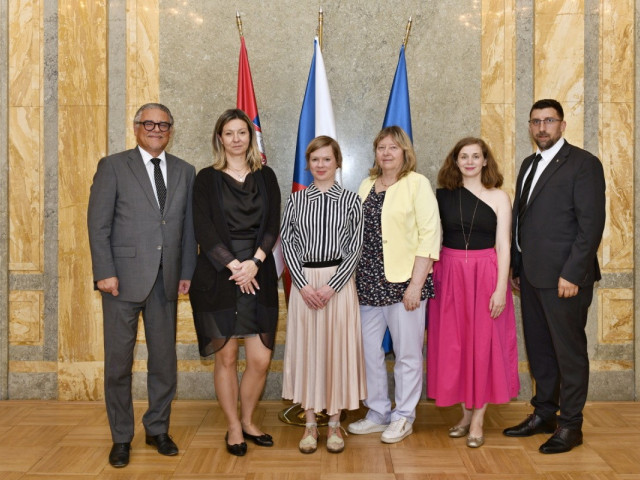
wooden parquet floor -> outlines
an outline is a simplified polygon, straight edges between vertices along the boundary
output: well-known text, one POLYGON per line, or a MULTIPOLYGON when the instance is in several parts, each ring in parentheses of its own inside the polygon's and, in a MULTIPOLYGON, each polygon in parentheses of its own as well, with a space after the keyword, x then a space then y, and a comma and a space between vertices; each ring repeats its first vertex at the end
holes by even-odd
MULTIPOLYGON (((399 444, 387 445, 380 442, 378 434, 348 437, 345 452, 336 455, 327 453, 324 438, 315 454, 303 455, 296 450, 302 428, 281 423, 277 414, 290 404, 285 402, 262 402, 256 416, 257 423, 275 438, 274 448, 263 448, 250 444, 247 456, 240 458, 229 455, 224 446, 225 420, 216 401, 176 401, 173 408, 171 434, 180 448, 179 456, 165 458, 146 445, 140 419, 146 407, 144 402, 135 403, 137 423, 130 464, 124 469, 112 469, 107 458, 111 443, 104 405, 100 402, 0 401, 0 480, 182 480, 224 479, 233 480, 530 480, 623 480, 640 479, 640 403, 589 403, 585 410, 585 444, 564 455, 541 455, 538 446, 547 438, 543 435, 521 439, 504 438, 500 430, 522 420, 531 410, 527 404, 521 402, 489 407, 485 421, 486 444, 478 449, 466 448, 464 439, 450 439, 447 434, 448 427, 456 422, 459 412, 458 407, 440 409, 429 403, 420 403, 413 434, 399 444)), ((349 412, 347 422, 360 418, 363 412, 349 412)))

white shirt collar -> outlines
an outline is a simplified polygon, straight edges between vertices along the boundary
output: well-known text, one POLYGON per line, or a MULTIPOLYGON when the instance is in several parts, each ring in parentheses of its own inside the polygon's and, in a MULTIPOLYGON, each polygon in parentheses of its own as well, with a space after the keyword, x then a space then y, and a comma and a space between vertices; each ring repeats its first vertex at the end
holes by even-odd
POLYGON ((148 152, 142 148, 143 147, 138 146, 139 151, 142 157, 143 161, 146 167, 149 164, 152 158, 158 158, 161 160, 160 165, 166 164, 166 158, 165 151, 162 151, 161 154, 156 157, 153 156, 148 152))
POLYGON ((538 147, 536 154, 541 154, 542 158, 542 161, 549 162, 555 157, 565 143, 565 140, 562 136, 551 148, 541 152, 538 147))

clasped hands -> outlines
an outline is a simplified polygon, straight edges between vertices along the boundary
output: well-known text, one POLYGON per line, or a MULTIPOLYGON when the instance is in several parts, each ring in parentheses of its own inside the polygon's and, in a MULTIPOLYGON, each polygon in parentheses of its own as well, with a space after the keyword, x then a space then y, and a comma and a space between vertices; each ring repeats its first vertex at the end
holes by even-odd
POLYGON ((236 285, 238 285, 242 293, 250 293, 255 295, 256 290, 261 290, 255 277, 258 271, 258 266, 251 259, 241 262, 235 259, 226 266, 233 273, 229 278, 230 281, 234 281, 236 285))
POLYGON ((325 285, 315 290, 311 285, 307 285, 299 290, 303 300, 310 309, 316 310, 323 309, 335 293, 334 289, 328 285, 325 285))

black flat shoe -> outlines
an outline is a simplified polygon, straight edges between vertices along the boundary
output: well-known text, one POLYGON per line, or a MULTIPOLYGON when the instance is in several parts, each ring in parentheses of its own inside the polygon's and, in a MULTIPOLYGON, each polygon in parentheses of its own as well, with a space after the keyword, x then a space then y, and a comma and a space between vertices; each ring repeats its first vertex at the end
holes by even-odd
POLYGON ((178 454, 179 450, 177 446, 168 434, 165 433, 153 436, 146 435, 146 444, 148 445, 155 446, 160 454, 168 456, 174 456, 178 454))
POLYGON ((274 445, 274 443, 271 435, 267 434, 263 434, 258 436, 254 435, 248 433, 243 430, 243 437, 246 439, 251 440, 257 445, 265 447, 270 447, 274 445))
POLYGON ((114 443, 110 452, 109 457, 109 461, 110 465, 116 468, 124 467, 128 465, 130 456, 130 443, 114 443))
POLYGON ((244 456, 247 451, 247 445, 245 441, 239 444, 234 444, 232 445, 228 443, 228 431, 225 435, 226 448, 229 453, 236 456, 244 456))

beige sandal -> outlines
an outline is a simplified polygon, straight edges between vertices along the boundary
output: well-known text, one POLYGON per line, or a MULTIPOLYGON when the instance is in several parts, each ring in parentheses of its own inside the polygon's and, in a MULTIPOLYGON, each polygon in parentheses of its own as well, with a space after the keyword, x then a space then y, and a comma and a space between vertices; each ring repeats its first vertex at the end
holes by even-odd
POLYGON ((300 452, 307 454, 314 453, 317 449, 317 440, 318 436, 317 423, 306 423, 305 427, 305 431, 303 437, 299 443, 299 448, 300 452))
POLYGON ((344 434, 348 436, 347 432, 340 426, 340 422, 329 422, 328 425, 329 426, 327 434, 327 450, 331 453, 339 453, 343 451, 345 446, 344 439, 338 434, 341 429, 344 433, 344 434))

